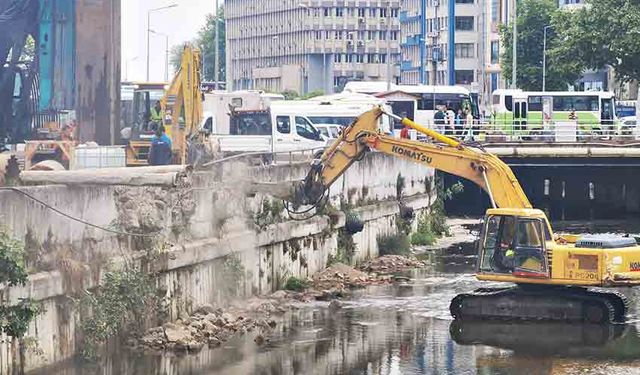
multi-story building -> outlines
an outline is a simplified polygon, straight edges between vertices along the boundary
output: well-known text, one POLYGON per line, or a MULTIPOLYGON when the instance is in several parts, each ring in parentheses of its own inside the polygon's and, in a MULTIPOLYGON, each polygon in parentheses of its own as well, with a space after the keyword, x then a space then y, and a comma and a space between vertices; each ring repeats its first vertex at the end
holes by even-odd
POLYGON ((499 31, 499 25, 509 23, 512 16, 513 0, 402 0, 400 18, 402 34, 402 57, 400 65, 401 81, 406 84, 432 84, 436 85, 449 84, 462 85, 488 97, 490 92, 504 86, 504 80, 501 76, 500 61, 501 49, 499 31))
POLYGON ((399 0, 225 0, 227 51, 227 86, 234 89, 264 89, 272 91, 294 90, 302 93, 317 90, 331 92, 340 88, 347 82, 353 80, 390 80, 395 82, 399 79, 396 67, 400 54, 399 0))

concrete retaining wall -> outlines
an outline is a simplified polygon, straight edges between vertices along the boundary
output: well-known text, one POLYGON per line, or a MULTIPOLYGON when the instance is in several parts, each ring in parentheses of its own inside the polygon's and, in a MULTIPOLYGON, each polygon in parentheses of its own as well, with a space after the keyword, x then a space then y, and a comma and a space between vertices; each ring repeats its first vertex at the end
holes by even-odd
MULTIPOLYGON (((222 271, 228 255, 234 253, 241 261, 244 275, 238 295, 272 293, 287 276, 309 276, 325 267, 328 256, 336 253, 338 238, 336 230, 344 224, 344 214, 332 226, 327 216, 317 216, 305 221, 290 221, 283 217, 274 218, 274 223, 260 229, 255 226, 255 216, 264 202, 276 202, 272 197, 247 193, 244 188, 248 180, 277 181, 301 179, 309 168, 305 164, 259 168, 228 164, 211 173, 198 173, 193 177, 193 188, 170 191, 154 188, 95 187, 71 188, 59 186, 29 187, 25 191, 70 215, 101 226, 130 232, 163 230, 165 236, 174 246, 164 258, 159 284, 166 289, 172 319, 191 313, 193 308, 206 303, 217 305, 226 303, 228 286, 222 271)), ((70 220, 14 192, 0 190, 0 210, 3 224, 26 243, 27 263, 31 271, 30 281, 25 287, 3 290, 3 298, 13 301, 26 297, 42 302, 45 310, 30 326, 28 335, 38 340, 42 355, 27 355, 25 369, 37 369, 69 359, 78 351, 81 340, 79 329, 80 317, 73 299, 69 297, 97 284, 106 265, 125 257, 134 257, 146 244, 144 240, 111 233, 70 220)), ((377 154, 369 154, 365 159, 352 167, 331 189, 331 201, 348 200, 365 221, 365 229, 353 237, 356 244, 355 262, 378 255, 376 238, 379 234, 394 232, 398 205, 395 199, 399 172, 404 179, 405 202, 417 210, 427 207, 431 201, 425 193, 434 172, 411 163, 377 154)), ((0 347, 0 373, 7 373, 12 367, 12 357, 17 349, 4 342, 0 347)))

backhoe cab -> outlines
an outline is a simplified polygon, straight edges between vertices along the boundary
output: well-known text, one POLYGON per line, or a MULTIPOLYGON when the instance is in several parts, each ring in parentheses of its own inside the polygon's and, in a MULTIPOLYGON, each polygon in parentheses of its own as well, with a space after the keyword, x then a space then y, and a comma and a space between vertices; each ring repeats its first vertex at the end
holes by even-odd
POLYGON ((376 108, 361 115, 355 122, 345 129, 337 140, 327 148, 319 160, 315 160, 306 178, 295 186, 293 196, 289 200, 296 206, 321 204, 328 189, 350 166, 372 150, 408 160, 464 178, 477 184, 489 195, 493 208, 487 211, 479 241, 476 277, 480 280, 511 283, 518 285, 501 288, 482 288, 473 292, 455 296, 450 306, 451 315, 457 319, 522 319, 575 321, 595 323, 623 322, 628 309, 626 297, 614 290, 589 289, 595 287, 640 286, 640 249, 634 238, 610 235, 560 236, 556 238, 544 212, 534 209, 509 166, 495 156, 479 148, 467 145, 411 121, 389 114, 404 125, 414 129, 432 139, 432 143, 401 139, 381 133, 377 126, 379 118, 384 114, 382 108, 376 108))
POLYGON ((543 212, 535 209, 516 210, 508 209, 493 209, 488 212, 484 222, 480 242, 477 266, 477 274, 509 274, 514 276, 530 278, 549 278, 549 271, 546 248, 546 243, 552 241, 549 224, 543 212))

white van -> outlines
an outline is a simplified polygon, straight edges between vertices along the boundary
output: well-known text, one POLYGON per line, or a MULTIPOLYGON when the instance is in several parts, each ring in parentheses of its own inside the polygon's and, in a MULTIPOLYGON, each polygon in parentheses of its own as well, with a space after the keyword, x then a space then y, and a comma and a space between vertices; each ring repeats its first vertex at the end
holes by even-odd
POLYGON ((267 152, 312 151, 320 152, 327 146, 327 138, 323 137, 307 117, 284 106, 273 104, 269 110, 249 111, 236 111, 231 115, 229 134, 212 134, 210 139, 218 145, 221 152, 235 153, 246 152, 267 152))

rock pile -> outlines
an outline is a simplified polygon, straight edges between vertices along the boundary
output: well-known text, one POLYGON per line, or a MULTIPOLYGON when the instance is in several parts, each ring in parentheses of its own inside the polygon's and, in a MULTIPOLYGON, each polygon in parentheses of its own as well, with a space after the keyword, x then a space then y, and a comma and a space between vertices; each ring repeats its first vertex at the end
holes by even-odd
MULTIPOLYGON (((254 301, 252 307, 256 310, 244 311, 248 314, 241 314, 239 310, 233 314, 220 309, 216 309, 209 305, 202 306, 191 316, 183 320, 178 320, 172 323, 167 323, 162 326, 149 329, 140 339, 129 339, 129 345, 135 350, 153 351, 160 352, 165 351, 188 352, 194 353, 200 351, 206 344, 210 347, 217 347, 236 334, 242 334, 254 331, 258 331, 256 343, 264 342, 264 336, 278 324, 269 315, 277 311, 281 306, 277 307, 274 301, 266 301, 259 303, 254 301), (248 318, 247 315, 255 315, 248 318)), ((235 310, 232 307, 229 311, 235 310)))
POLYGON ((360 266, 359 268, 364 271, 383 274, 396 272, 413 268, 418 268, 425 267, 427 264, 413 257, 409 257, 396 255, 386 255, 381 257, 368 261, 360 266))
POLYGON ((321 290, 341 289, 362 287, 371 284, 377 280, 364 272, 357 270, 350 266, 341 263, 337 263, 315 274, 312 279, 312 285, 314 289, 321 290))

